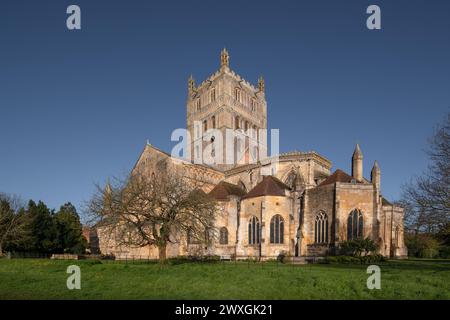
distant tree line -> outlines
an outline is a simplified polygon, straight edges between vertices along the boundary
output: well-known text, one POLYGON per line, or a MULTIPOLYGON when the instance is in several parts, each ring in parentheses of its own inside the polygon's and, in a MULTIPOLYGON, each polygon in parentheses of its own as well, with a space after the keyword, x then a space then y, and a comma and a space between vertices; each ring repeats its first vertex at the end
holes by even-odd
POLYGON ((87 246, 87 242, 82 233, 82 225, 76 209, 71 203, 67 203, 60 207, 59 211, 50 210, 44 202, 40 201, 37 203, 32 200, 29 201, 27 205, 22 205, 20 200, 17 197, 4 194, 0 194, 0 256, 7 252, 27 252, 51 254, 52 253, 84 253, 87 246))
POLYGON ((439 257, 444 258, 450 258, 450 113, 448 113, 445 120, 437 128, 434 134, 429 140, 429 146, 427 152, 430 161, 427 171, 414 179, 403 188, 403 194, 400 203, 405 209, 405 229, 406 227, 405 240, 410 256, 429 258, 439 257))

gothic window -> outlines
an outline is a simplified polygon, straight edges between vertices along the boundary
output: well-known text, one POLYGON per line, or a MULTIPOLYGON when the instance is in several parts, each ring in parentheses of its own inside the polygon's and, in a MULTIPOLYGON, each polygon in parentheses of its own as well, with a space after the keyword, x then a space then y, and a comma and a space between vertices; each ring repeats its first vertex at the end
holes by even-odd
POLYGON ((207 124, 207 120, 204 120, 203 123, 203 131, 206 132, 208 127, 207 124))
POLYGON ((270 225, 270 243, 275 244, 282 244, 284 239, 284 223, 283 219, 280 215, 276 215, 272 217, 270 225))
POLYGON ((216 120, 215 116, 212 116, 212 128, 215 129, 216 127, 216 120))
POLYGON ((196 102, 196 107, 197 111, 200 111, 201 107, 201 104, 200 99, 197 99, 196 102))
POLYGON ((235 119, 235 128, 236 130, 240 128, 240 127, 239 123, 240 125, 240 120, 238 116, 236 116, 235 119))
POLYGON ((189 229, 187 233, 187 243, 190 244, 199 244, 201 243, 200 239, 199 239, 194 235, 193 230, 189 229))
POLYGON ((255 112, 256 110, 256 101, 253 97, 251 101, 252 112, 255 112))
POLYGON ((393 241, 395 245, 395 247, 397 247, 398 249, 399 245, 399 226, 396 226, 395 230, 394 241, 393 241))
POLYGON ((349 214, 349 216, 347 222, 347 240, 351 240, 359 238, 362 238, 364 234, 364 227, 363 216, 360 210, 356 209, 349 214))
POLYGON ((210 98, 211 102, 214 102, 216 99, 216 93, 215 88, 212 88, 210 94, 210 98))
POLYGON ((328 217, 325 212, 320 212, 320 213, 316 215, 315 222, 315 236, 314 241, 315 239, 315 243, 328 243, 328 217))
POLYGON ((252 216, 249 221, 248 226, 248 243, 251 245, 259 244, 260 242, 260 224, 258 219, 254 216, 252 216))
POLYGON ((285 184, 289 186, 292 190, 295 190, 296 188, 297 178, 297 174, 295 172, 291 172, 288 176, 285 182, 285 184))
POLYGON ((241 89, 239 88, 235 88, 235 100, 239 102, 241 102, 241 89))
POLYGON ((227 245, 228 243, 228 232, 227 228, 223 227, 220 230, 219 243, 222 245, 227 245))
POLYGON ((249 126, 248 121, 245 121, 244 129, 246 133, 247 131, 249 126))

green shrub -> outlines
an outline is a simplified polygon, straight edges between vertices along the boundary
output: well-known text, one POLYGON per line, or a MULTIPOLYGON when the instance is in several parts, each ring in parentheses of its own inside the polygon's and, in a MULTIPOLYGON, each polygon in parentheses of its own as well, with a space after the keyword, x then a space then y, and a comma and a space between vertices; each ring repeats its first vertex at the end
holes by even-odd
POLYGON ((277 257, 277 261, 283 263, 285 263, 287 255, 285 251, 281 251, 278 255, 277 257))
POLYGON ((405 243, 408 249, 409 256, 421 258, 433 258, 438 257, 439 253, 440 245, 439 241, 435 239, 432 235, 426 234, 417 234, 415 235, 407 235, 405 238, 405 243))
POLYGON ((325 263, 334 264, 369 264, 381 262, 386 261, 386 260, 382 255, 376 254, 372 254, 374 255, 369 255, 357 257, 351 256, 330 256, 325 259, 325 263))
POLYGON ((450 257, 450 247, 448 246, 441 246, 439 249, 439 257, 445 259, 449 259, 450 257))
POLYGON ((376 243, 372 240, 368 238, 364 238, 366 239, 356 239, 342 242, 340 245, 340 254, 343 255, 357 256, 359 257, 363 255, 368 255, 376 252, 378 248, 377 247, 376 243))
POLYGON ((175 257, 167 259, 167 263, 170 265, 177 265, 187 263, 215 263, 220 262, 220 256, 216 255, 210 255, 200 256, 194 255, 196 256, 183 256, 175 257))

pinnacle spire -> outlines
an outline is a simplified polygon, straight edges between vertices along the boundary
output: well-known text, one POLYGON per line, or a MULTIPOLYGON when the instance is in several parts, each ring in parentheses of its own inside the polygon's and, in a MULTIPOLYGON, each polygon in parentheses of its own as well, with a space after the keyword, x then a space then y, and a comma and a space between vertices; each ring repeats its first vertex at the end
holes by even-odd
POLYGON ((357 143, 353 154, 353 158, 356 159, 362 159, 363 157, 363 155, 361 149, 359 145, 359 143, 357 143))
POLYGON ((260 76, 258 80, 258 87, 259 91, 264 93, 265 91, 265 81, 263 77, 264 76, 260 76))
POLYGON ((379 167, 378 161, 376 159, 373 166, 373 169, 379 169, 377 170, 381 169, 379 167))
POLYGON ((193 74, 191 74, 188 80, 188 89, 191 94, 195 89, 195 81, 192 75, 193 74))
POLYGON ((229 54, 226 48, 224 48, 221 52, 221 69, 227 67, 229 67, 229 54))

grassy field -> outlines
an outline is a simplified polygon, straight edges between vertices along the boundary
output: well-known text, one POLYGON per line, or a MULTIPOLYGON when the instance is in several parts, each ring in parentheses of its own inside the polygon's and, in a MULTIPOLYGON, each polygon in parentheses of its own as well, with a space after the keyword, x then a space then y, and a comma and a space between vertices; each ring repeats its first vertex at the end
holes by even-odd
POLYGON ((255 264, 239 263, 228 263, 206 264, 188 263, 161 267, 156 264, 129 264, 114 262, 34 260, 28 259, 0 260, 0 299, 450 299, 450 261, 415 260, 401 261, 392 261, 379 264, 381 268, 381 290, 368 290, 366 286, 367 277, 366 266, 354 265, 278 265, 274 263, 255 264), (66 269, 71 263, 81 267, 81 290, 68 290, 66 286, 67 276, 66 269))

